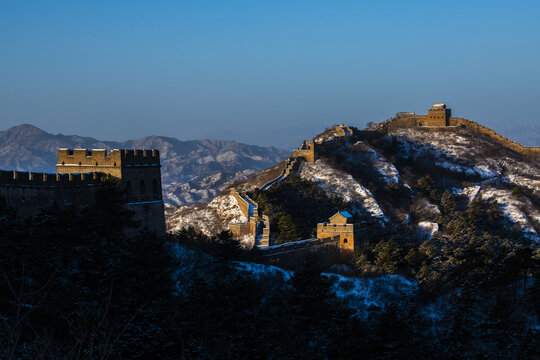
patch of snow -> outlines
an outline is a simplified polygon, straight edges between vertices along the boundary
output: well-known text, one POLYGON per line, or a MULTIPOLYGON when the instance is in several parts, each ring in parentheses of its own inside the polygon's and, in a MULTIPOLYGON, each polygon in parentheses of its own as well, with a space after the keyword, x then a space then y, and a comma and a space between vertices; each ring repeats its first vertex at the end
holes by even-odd
POLYGON ((221 153, 217 155, 216 160, 221 163, 222 162, 232 162, 237 161, 237 160, 239 157, 239 155, 232 151, 226 151, 228 152, 221 153))
POLYGON ((217 197, 209 203, 205 205, 178 207, 167 219, 167 227, 169 232, 173 232, 178 231, 184 228, 192 227, 202 232, 206 235, 211 236, 216 234, 221 231, 228 229, 228 223, 235 222, 244 223, 248 221, 242 212, 235 198, 230 195, 222 195, 217 197))
POLYGON ((431 239, 434 234, 439 231, 439 227, 438 223, 426 221, 423 221, 418 223, 418 230, 423 234, 429 239, 431 239))
POLYGON ((208 207, 215 209, 219 216, 224 222, 229 223, 244 223, 248 221, 246 217, 241 210, 236 199, 231 195, 222 195, 217 197, 208 204, 208 207))
POLYGON ((406 299, 415 295, 418 289, 417 284, 413 281, 409 280, 402 276, 398 275, 390 275, 373 278, 351 278, 335 274, 323 274, 333 281, 332 291, 336 294, 336 296, 345 300, 351 308, 356 310, 356 317, 365 318, 369 315, 369 307, 373 306, 384 309, 387 303, 398 300, 406 299))
POLYGON ((351 203, 357 203, 367 210, 372 217, 383 220, 387 220, 382 210, 370 191, 357 182, 351 175, 333 168, 323 160, 319 159, 312 163, 306 163, 303 167, 300 173, 301 177, 318 183, 321 188, 329 195, 340 197, 345 201, 351 203))
POLYGON ((235 263, 238 270, 249 273, 256 278, 260 279, 261 278, 270 276, 273 277, 277 277, 281 278, 285 281, 289 281, 294 273, 275 266, 255 263, 238 261, 235 263))
POLYGON ((480 193, 481 187, 482 186, 471 186, 463 189, 462 194, 463 194, 469 198, 469 201, 471 201, 475 199, 478 195, 480 193))
POLYGON ((250 234, 251 235, 244 235, 240 237, 237 239, 240 244, 242 248, 247 249, 252 249, 255 245, 255 241, 254 237, 250 234))
POLYGON ((384 178, 386 183, 392 183, 390 182, 399 183, 399 173, 395 166, 384 157, 383 155, 376 151, 370 146, 366 143, 362 141, 357 141, 353 146, 365 152, 369 153, 371 159, 371 163, 384 178))
MULTIPOLYGON (((525 203, 523 198, 517 198, 512 195, 510 191, 505 189, 489 188, 481 191, 481 196, 486 199, 496 200, 500 205, 503 212, 510 221, 519 225, 522 231, 528 238, 536 241, 540 241, 540 239, 533 225, 531 224, 528 216, 522 209, 528 205, 531 205, 525 203)), ((539 216, 537 211, 533 209, 534 217, 539 216)))
MULTIPOLYGON (((332 283, 331 291, 338 297, 345 300, 349 307, 355 311, 357 317, 362 318, 369 317, 370 307, 374 307, 384 309, 388 303, 399 301, 406 301, 416 295, 418 288, 416 282, 407 279, 400 275, 388 275, 375 278, 354 278, 332 273, 322 273, 322 275, 328 278, 332 283)), ((281 279, 286 282, 294 276, 294 272, 282 269, 274 266, 247 262, 237 261, 235 266, 239 271, 251 274, 256 279, 263 280, 269 277, 281 279)))

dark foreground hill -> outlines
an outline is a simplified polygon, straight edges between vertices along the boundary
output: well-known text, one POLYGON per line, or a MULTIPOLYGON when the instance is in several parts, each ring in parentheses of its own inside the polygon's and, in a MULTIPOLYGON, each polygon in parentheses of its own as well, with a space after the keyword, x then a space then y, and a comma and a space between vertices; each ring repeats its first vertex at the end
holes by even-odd
MULTIPOLYGON (((83 208, 45 209, 23 224, 17 222, 11 210, 0 200, 0 359, 136 359, 147 358, 172 359, 431 359, 537 359, 539 343, 538 337, 540 258, 531 246, 523 245, 502 220, 495 207, 477 200, 462 214, 454 214, 463 230, 440 249, 440 239, 416 244, 410 233, 388 240, 382 230, 374 248, 358 253, 354 266, 379 268, 381 272, 367 277, 359 271, 341 275, 335 273, 338 268, 321 269, 316 262, 308 260, 294 272, 268 265, 257 250, 243 251, 226 231, 210 238, 191 229, 181 231, 164 241, 150 234, 128 237, 124 230, 133 225, 130 214, 120 204, 121 193, 114 188, 102 187, 95 203, 83 208)), ((447 199, 443 211, 452 210, 452 202, 447 199)), ((428 197, 431 193, 428 181, 424 181, 428 197)))

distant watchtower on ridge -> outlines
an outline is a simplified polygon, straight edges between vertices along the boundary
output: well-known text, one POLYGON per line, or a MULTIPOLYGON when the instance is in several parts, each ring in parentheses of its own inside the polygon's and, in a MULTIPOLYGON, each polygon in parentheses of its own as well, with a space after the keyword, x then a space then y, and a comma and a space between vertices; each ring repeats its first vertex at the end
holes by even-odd
POLYGON ((447 108, 445 103, 434 103, 432 108, 428 109, 428 113, 426 123, 424 126, 449 126, 449 119, 451 116, 451 109, 447 108))

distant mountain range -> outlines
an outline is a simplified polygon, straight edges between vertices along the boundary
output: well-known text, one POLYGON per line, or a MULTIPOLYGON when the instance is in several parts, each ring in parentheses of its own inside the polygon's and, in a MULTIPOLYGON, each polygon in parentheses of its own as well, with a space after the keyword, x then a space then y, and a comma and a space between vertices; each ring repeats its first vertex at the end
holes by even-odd
POLYGON ((289 155, 289 151, 271 147, 263 147, 222 140, 198 140, 182 141, 175 138, 160 136, 148 136, 140 139, 123 141, 101 141, 93 138, 74 135, 51 134, 32 125, 25 124, 0 132, 0 169, 44 172, 56 172, 57 148, 143 148, 160 150, 162 169, 162 177, 166 201, 174 205, 194 204, 207 199, 205 193, 215 195, 228 183, 225 179, 241 179, 248 174, 273 166, 289 155), (216 177, 223 181, 201 181, 210 176, 216 177), (194 196, 186 196, 184 194, 194 192, 194 196))
POLYGON ((540 126, 530 125, 523 126, 517 126, 500 131, 504 136, 510 139, 518 142, 525 146, 540 146, 540 126))

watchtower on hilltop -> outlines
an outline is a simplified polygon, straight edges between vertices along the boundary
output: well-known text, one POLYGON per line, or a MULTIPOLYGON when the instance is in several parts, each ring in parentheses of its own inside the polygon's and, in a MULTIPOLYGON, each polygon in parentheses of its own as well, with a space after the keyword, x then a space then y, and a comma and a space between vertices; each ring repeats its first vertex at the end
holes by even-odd
POLYGON ((94 172, 106 174, 111 176, 119 180, 121 185, 125 191, 129 202, 139 202, 162 201, 162 190, 160 168, 160 159, 158 150, 147 150, 117 149, 109 151, 102 149, 58 149, 58 155, 57 170, 58 174, 74 174, 94 172))
POLYGON ((304 140, 301 145, 299 149, 293 151, 293 157, 298 157, 303 158, 308 162, 313 162, 316 160, 317 156, 317 145, 313 139, 311 140, 304 140))
POLYGON ((451 109, 447 108, 445 103, 434 103, 432 108, 428 109, 428 113, 425 126, 449 126, 449 119, 451 116, 451 109))

